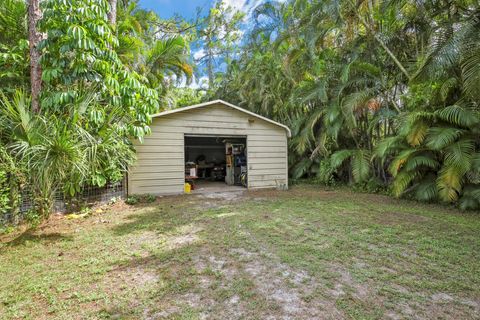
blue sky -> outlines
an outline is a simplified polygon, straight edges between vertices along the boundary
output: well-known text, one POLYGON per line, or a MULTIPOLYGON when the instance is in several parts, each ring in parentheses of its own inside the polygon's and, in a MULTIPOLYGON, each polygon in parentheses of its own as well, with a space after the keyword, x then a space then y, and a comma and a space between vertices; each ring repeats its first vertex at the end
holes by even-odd
MULTIPOLYGON (((139 4, 142 8, 155 11, 161 17, 165 19, 172 18, 176 13, 185 19, 190 20, 195 18, 197 13, 197 8, 201 8, 201 14, 204 15, 208 14, 210 7, 214 5, 215 2, 220 0, 139 0, 139 4)), ((226 5, 232 7, 237 10, 242 11, 246 14, 246 20, 242 27, 248 28, 250 14, 255 7, 266 0, 222 0, 226 5)), ((196 58, 202 56, 202 48, 200 43, 192 43, 191 46, 192 52, 192 56, 196 58)), ((192 87, 198 87, 199 83, 205 80, 205 70, 200 68, 197 75, 198 79, 194 79, 192 87)))
POLYGON ((195 17, 197 8, 203 8, 202 12, 207 13, 208 9, 214 2, 214 0, 140 0, 139 3, 142 8, 154 10, 158 14, 163 18, 169 18, 173 17, 175 13, 177 13, 188 20, 195 17))
MULTIPOLYGON (((177 13, 188 20, 195 17, 197 8, 202 8, 202 14, 207 14, 208 10, 217 0, 140 0, 139 3, 142 8, 154 10, 156 12, 163 18, 172 18, 176 12, 177 13)), ((267 0, 223 0, 224 3, 248 14, 256 5, 267 0)))

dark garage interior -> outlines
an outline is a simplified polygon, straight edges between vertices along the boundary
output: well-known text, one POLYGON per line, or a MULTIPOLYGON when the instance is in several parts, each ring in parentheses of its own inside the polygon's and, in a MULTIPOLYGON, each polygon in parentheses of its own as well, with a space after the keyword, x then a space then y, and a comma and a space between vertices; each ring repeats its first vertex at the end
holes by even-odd
POLYGON ((238 186, 243 187, 247 187, 247 168, 246 137, 204 136, 185 136, 185 181, 191 184, 193 190, 209 188, 221 188, 238 186))

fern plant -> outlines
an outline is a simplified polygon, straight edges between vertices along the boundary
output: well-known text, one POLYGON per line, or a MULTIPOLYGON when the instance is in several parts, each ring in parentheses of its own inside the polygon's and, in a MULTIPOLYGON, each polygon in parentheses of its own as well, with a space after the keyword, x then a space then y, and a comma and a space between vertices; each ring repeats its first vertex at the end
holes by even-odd
POLYGON ((330 159, 331 169, 338 172, 342 165, 348 160, 350 161, 349 167, 351 171, 348 173, 352 175, 353 182, 358 183, 365 182, 369 178, 370 172, 370 154, 367 150, 359 149, 353 149, 349 150, 341 150, 336 152, 331 155, 330 159))

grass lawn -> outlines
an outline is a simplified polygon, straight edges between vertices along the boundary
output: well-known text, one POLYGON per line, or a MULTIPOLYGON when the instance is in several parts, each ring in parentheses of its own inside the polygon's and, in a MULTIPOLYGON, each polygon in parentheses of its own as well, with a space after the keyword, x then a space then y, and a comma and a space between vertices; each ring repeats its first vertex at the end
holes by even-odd
POLYGON ((71 220, 57 216, 34 232, 4 236, 0 243, 0 319, 93 319, 97 318, 132 319, 313 319, 441 318, 446 319, 480 318, 480 215, 462 213, 439 206, 421 204, 374 195, 358 194, 343 190, 331 190, 310 186, 298 186, 287 192, 261 191, 243 194, 221 194, 217 197, 193 195, 161 198, 154 203, 130 207, 120 204, 86 218, 71 220))

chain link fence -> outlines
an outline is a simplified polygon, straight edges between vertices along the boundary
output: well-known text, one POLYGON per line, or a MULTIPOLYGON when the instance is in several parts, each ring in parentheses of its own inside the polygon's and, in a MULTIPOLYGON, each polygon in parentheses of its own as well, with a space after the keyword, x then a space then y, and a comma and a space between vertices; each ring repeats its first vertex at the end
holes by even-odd
MULTIPOLYGON (((108 184, 103 187, 86 186, 79 193, 73 197, 64 196, 66 195, 62 192, 57 192, 54 197, 53 212, 58 213, 65 213, 70 210, 78 209, 82 207, 86 207, 98 204, 105 204, 115 198, 125 199, 127 195, 127 187, 126 178, 118 182, 108 184)), ((34 195, 28 188, 24 188, 20 196, 20 200, 18 212, 15 216, 11 213, 0 215, 0 224, 15 223, 21 222, 28 211, 34 209, 34 195)))

